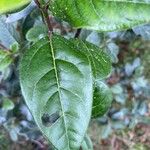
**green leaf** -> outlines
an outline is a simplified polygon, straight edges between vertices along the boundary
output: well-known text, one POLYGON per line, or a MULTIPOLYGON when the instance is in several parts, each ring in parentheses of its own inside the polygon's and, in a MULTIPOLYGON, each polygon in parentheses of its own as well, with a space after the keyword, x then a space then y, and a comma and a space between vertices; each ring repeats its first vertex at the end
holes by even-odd
POLYGON ((24 96, 25 100, 33 115, 36 122, 40 129, 43 133, 55 147, 56 149, 61 150, 78 150, 82 142, 88 126, 89 121, 91 116, 93 89, 92 73, 90 64, 88 58, 81 52, 79 53, 77 49, 75 44, 59 36, 53 35, 50 41, 47 37, 40 40, 36 43, 25 53, 21 63, 20 74, 20 79, 22 92, 24 96))
POLYGON ((26 39, 31 42, 35 42, 42 38, 46 36, 47 32, 48 32, 46 26, 44 25, 40 26, 36 26, 32 28, 28 31, 26 35, 26 39))
POLYGON ((31 0, 0 0, 0 14, 12 11, 20 8, 21 7, 22 7, 28 4, 31 0))
POLYGON ((3 101, 3 109, 8 110, 12 110, 14 108, 14 104, 10 99, 6 98, 4 98, 3 101))
POLYGON ((106 113, 111 105, 112 101, 112 95, 111 91, 108 87, 107 85, 100 81, 97 81, 95 84, 94 96, 93 101, 92 113, 92 117, 100 117, 106 113))
POLYGON ((106 77, 110 74, 111 70, 111 63, 110 58, 103 50, 96 46, 92 44, 85 41, 84 42, 81 40, 75 39, 77 40, 72 39, 73 42, 76 43, 77 48, 78 46, 79 51, 84 53, 89 59, 90 60, 93 73, 93 75, 96 80, 100 80, 106 77))
POLYGON ((16 42, 14 43, 10 46, 10 48, 12 53, 14 53, 18 52, 19 48, 19 44, 16 42))
POLYGON ((86 135, 82 143, 82 147, 81 145, 82 149, 83 150, 93 150, 93 147, 92 142, 89 136, 87 135, 86 135))
POLYGON ((0 49, 0 70, 4 70, 6 68, 12 63, 13 59, 11 56, 11 53, 7 51, 5 51, 0 49))
POLYGON ((126 29, 131 28, 140 24, 142 24, 150 22, 150 1, 144 0, 135 0, 137 1, 131 0, 66 0, 53 0, 50 9, 53 13, 53 15, 62 19, 68 22, 74 27, 79 28, 83 28, 102 31, 109 31, 126 29))

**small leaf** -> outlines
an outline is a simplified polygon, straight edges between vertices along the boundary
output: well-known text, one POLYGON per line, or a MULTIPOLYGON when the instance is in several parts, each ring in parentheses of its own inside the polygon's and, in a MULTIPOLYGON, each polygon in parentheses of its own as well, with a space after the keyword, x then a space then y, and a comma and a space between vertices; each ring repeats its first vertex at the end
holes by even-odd
POLYGON ((150 0, 135 0, 137 1, 131 0, 90 0, 92 1, 86 0, 68 0, 66 3, 66 0, 53 0, 50 9, 53 13, 53 15, 62 19, 68 22, 74 27, 79 28, 83 28, 102 31, 109 31, 127 29, 141 24, 148 23, 150 20, 150 0))
POLYGON ((3 101, 3 109, 8 110, 12 110, 14 108, 14 104, 10 99, 6 98, 4 98, 3 101))
POLYGON ((42 132, 49 140, 58 150, 78 150, 83 140, 90 120, 91 114, 93 90, 93 86, 92 73, 90 63, 88 59, 84 53, 79 52, 75 44, 59 36, 53 35, 51 39, 44 38, 36 42, 30 49, 26 51, 21 63, 20 74, 20 79, 22 92, 26 102, 37 124, 42 132))
POLYGON ((18 129, 14 128, 10 130, 9 133, 10 137, 13 142, 17 142, 18 141, 18 137, 17 130, 18 129))
POLYGON ((0 14, 12 11, 20 8, 21 7, 22 7, 28 4, 31 0, 8 0, 10 1, 6 0, 1 0, 0 3, 0 14))
POLYGON ((10 48, 12 53, 14 53, 18 52, 19 48, 19 46, 17 42, 16 42, 14 43, 10 46, 10 48))
POLYGON ((0 70, 4 70, 6 68, 11 64, 13 60, 10 53, 7 51, 1 50, 0 48, 0 70))
POLYGON ((105 126, 103 126, 101 133, 101 137, 102 139, 106 139, 110 136, 108 135, 111 135, 113 131, 111 125, 112 124, 108 124, 105 126))
POLYGON ((48 32, 46 26, 44 25, 40 26, 35 26, 28 31, 26 35, 26 39, 31 42, 35 42, 42 38, 46 36, 47 32, 48 32))
POLYGON ((94 95, 93 102, 92 113, 92 117, 100 117, 106 113, 111 105, 112 101, 112 94, 110 90, 107 85, 100 81, 99 81, 97 82, 96 82, 95 86, 94 95))
POLYGON ((111 89, 112 93, 116 95, 122 94, 123 93, 123 89, 121 85, 119 84, 117 84, 111 87, 111 89))

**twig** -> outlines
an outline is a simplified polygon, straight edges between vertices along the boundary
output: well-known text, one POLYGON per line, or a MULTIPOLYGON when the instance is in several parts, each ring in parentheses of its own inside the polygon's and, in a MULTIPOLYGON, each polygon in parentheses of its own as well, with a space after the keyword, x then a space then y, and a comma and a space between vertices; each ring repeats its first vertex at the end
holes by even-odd
POLYGON ((42 15, 44 19, 44 21, 48 28, 48 32, 49 38, 50 38, 53 32, 53 27, 52 27, 48 12, 49 2, 44 6, 41 6, 40 2, 38 0, 34 0, 37 5, 41 11, 42 15))
POLYGON ((45 21, 48 27, 48 33, 50 37, 53 32, 53 28, 51 24, 50 17, 49 19, 48 9, 46 7, 44 13, 45 17, 45 21))
POLYGON ((79 37, 81 32, 81 28, 79 29, 77 29, 77 31, 74 37, 74 38, 78 38, 79 37))

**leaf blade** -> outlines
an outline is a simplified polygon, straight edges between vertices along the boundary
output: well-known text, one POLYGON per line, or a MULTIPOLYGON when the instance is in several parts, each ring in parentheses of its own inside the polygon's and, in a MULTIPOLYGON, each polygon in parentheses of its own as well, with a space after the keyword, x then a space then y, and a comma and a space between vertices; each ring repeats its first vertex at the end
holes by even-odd
POLYGON ((94 78, 97 80, 100 80, 107 77, 110 74, 111 70, 111 64, 110 57, 101 49, 99 47, 92 44, 88 42, 77 39, 76 40, 72 39, 73 42, 76 43, 77 47, 79 51, 84 53, 89 59, 91 64, 92 69, 94 78))
POLYGON ((13 62, 13 58, 11 57, 11 53, 10 53, 7 51, 1 50, 0 48, 0 71, 4 70, 6 68, 13 62))
POLYGON ((86 0, 75 0, 77 1, 72 0, 68 0, 67 2, 64 0, 54 0, 50 8, 54 15, 55 16, 60 18, 68 22, 74 27, 79 28, 83 28, 101 31, 107 31, 122 30, 131 28, 138 25, 150 22, 150 15, 149 17, 150 11, 150 1, 144 1, 146 0, 141 1, 139 0, 135 1, 123 0, 112 0, 114 1, 106 0, 90 0, 92 1, 86 0))
POLYGON ((20 77, 22 92, 27 103, 34 117, 36 122, 43 133, 52 143, 57 149, 62 150, 68 150, 75 149, 75 150, 79 148, 84 137, 90 118, 91 114, 92 96, 92 85, 93 87, 91 68, 88 61, 87 57, 83 54, 73 50, 72 48, 73 44, 66 40, 58 36, 54 36, 50 42, 47 38, 39 41, 24 55, 21 65, 20 73, 20 77))
POLYGON ((100 81, 96 82, 95 83, 95 88, 93 96, 94 97, 93 100, 92 112, 92 116, 93 118, 97 117, 101 117, 102 116, 106 113, 108 109, 111 105, 112 101, 112 94, 110 90, 107 85, 100 81))

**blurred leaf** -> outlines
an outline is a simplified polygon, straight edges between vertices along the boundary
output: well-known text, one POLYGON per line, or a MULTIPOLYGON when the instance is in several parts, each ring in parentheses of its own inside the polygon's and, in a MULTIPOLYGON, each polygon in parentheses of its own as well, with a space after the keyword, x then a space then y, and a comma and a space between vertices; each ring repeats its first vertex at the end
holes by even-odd
POLYGON ((111 125, 114 130, 121 130, 122 128, 122 130, 126 128, 126 126, 124 122, 125 121, 113 121, 112 120, 111 125))
POLYGON ((80 34, 80 38, 85 41, 87 38, 92 32, 90 30, 82 29, 80 34))
POLYGON ((141 37, 145 40, 150 40, 150 24, 146 24, 148 25, 144 25, 137 27, 133 28, 133 32, 134 31, 136 35, 138 35, 143 36, 141 37))
POLYGON ((11 53, 7 52, 9 51, 0 50, 0 70, 3 70, 9 66, 13 61, 12 56, 11 58, 11 53))
POLYGON ((149 147, 143 143, 139 143, 135 144, 131 149, 128 150, 149 150, 150 148, 150 147, 149 147))
POLYGON ((113 63, 117 63, 118 61, 119 48, 115 43, 111 42, 112 43, 108 43, 107 46, 106 51, 109 56, 110 56, 111 60, 113 63))
POLYGON ((2 44, 9 49, 11 45, 15 44, 13 43, 18 43, 19 39, 19 36, 13 24, 8 24, 5 22, 5 18, 0 16, 0 43, 2 44))
POLYGON ((128 113, 129 112, 127 108, 122 108, 121 110, 117 112, 112 115, 112 119, 119 120, 124 120, 125 117, 128 113))
POLYGON ((14 43, 10 46, 10 48, 12 53, 14 53, 18 52, 19 48, 19 46, 17 42, 16 42, 14 43))
POLYGON ((128 95, 124 93, 120 94, 114 96, 115 101, 123 105, 126 103, 127 97, 128 95))
POLYGON ((112 93, 115 94, 122 94, 123 92, 123 90, 120 84, 117 84, 111 87, 111 89, 112 93))
POLYGON ((125 66, 125 72, 127 76, 131 76, 137 67, 139 67, 141 64, 140 58, 136 58, 133 62, 132 64, 127 63, 125 66))
POLYGON ((138 116, 139 115, 145 115, 148 111, 148 107, 145 101, 139 100, 138 101, 134 101, 133 106, 132 113, 138 116))
POLYGON ((33 119, 33 118, 27 106, 23 105, 20 107, 20 109, 21 113, 26 116, 26 117, 28 121, 32 121, 33 119))
POLYGON ((4 81, 9 77, 11 73, 11 69, 7 67, 8 68, 4 68, 6 69, 0 71, 0 84, 3 79, 4 81))
POLYGON ((10 1, 6 0, 1 0, 0 3, 0 14, 12 11, 18 9, 23 6, 27 5, 31 0, 8 0, 10 1))
POLYGON ((93 150, 93 145, 91 140, 89 136, 87 135, 86 135, 83 141, 81 146, 82 148, 82 150, 93 150))
POLYGON ((3 109, 6 110, 12 110, 14 108, 14 104, 11 100, 7 98, 3 98, 3 109))
POLYGON ((108 138, 110 134, 112 134, 113 131, 110 124, 105 125, 107 126, 103 126, 100 136, 101 136, 101 139, 107 139, 108 138))
POLYGON ((9 132, 10 137, 14 142, 18 141, 18 136, 16 128, 12 128, 9 132))
POLYGON ((6 20, 6 23, 9 23, 14 22, 26 17, 36 6, 33 0, 31 3, 32 4, 30 4, 25 8, 19 12, 12 14, 9 15, 6 20))
POLYGON ((101 40, 100 34, 94 31, 92 32, 87 36, 86 41, 88 41, 88 42, 98 46, 100 46, 101 40))
POLYGON ((148 83, 148 82, 143 75, 142 77, 141 77, 134 79, 135 80, 131 82, 131 84, 132 86, 135 91, 140 91, 142 88, 146 88, 148 83))

